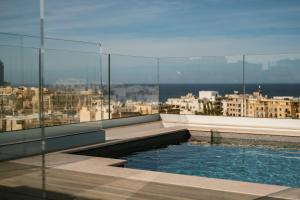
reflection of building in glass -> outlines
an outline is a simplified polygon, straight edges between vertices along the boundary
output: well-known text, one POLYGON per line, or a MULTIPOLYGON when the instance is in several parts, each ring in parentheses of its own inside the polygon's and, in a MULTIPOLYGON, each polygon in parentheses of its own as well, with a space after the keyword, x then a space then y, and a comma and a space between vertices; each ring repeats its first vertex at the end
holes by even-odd
POLYGON ((2 61, 0 59, 0 85, 4 85, 5 81, 4 80, 4 65, 2 61))
POLYGON ((114 118, 121 118, 137 116, 153 114, 157 114, 159 112, 158 107, 158 87, 154 85, 132 84, 128 85, 113 85, 111 95, 111 116, 114 120, 114 118))

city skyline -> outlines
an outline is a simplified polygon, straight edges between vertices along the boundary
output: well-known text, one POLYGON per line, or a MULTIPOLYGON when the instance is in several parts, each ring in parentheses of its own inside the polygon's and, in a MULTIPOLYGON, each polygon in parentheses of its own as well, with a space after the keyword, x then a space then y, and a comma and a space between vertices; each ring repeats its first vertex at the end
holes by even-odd
MULTIPOLYGON (((192 115, 209 115, 222 116, 245 117, 268 118, 285 118, 300 119, 300 96, 274 96, 269 97, 268 93, 264 93, 260 85, 250 93, 240 93, 236 90, 229 93, 221 94, 217 91, 209 90, 198 90, 199 96, 189 92, 184 95, 179 97, 171 96, 166 100, 162 100, 159 95, 159 88, 154 86, 136 85, 127 86, 125 85, 113 86, 110 93, 99 88, 72 87, 56 87, 43 89, 43 96, 44 118, 46 126, 51 126, 69 124, 100 120, 122 118, 163 113, 169 114, 192 115)), ((8 131, 35 128, 39 126, 39 88, 35 87, 13 87, 8 85, 0 87, 0 104, 1 112, 0 131, 8 131)))

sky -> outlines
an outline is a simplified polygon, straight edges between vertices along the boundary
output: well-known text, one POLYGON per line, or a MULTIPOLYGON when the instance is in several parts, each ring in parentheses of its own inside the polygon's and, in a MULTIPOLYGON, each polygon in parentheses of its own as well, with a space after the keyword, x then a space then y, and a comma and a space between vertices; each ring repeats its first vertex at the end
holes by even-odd
MULTIPOLYGON (((111 62, 111 82, 116 83, 156 83, 158 78, 157 60, 151 57, 160 57, 159 74, 160 82, 171 83, 240 83, 242 79, 243 59, 242 55, 246 54, 245 67, 246 81, 250 83, 294 83, 300 81, 300 0, 126 0, 45 0, 45 36, 102 43, 104 53, 112 53, 111 62), (121 56, 115 54, 145 56, 150 58, 121 56)), ((101 68, 103 80, 107 77, 107 57, 102 57, 100 68, 98 49, 95 43, 91 44, 72 42, 64 42, 60 40, 46 40, 45 65, 45 84, 63 83, 67 81, 100 82, 99 73, 101 68), (55 50, 60 48, 73 50, 69 51, 55 50), (79 52, 88 51, 93 53, 79 52)), ((11 36, 0 33, 0 58, 5 66, 5 80, 17 85, 23 84, 34 85, 38 84, 38 49, 14 47, 10 45, 34 46, 39 47, 39 38, 11 36)), ((0 32, 33 35, 40 35, 39 6, 39 0, 0 0, 0 32)))
MULTIPOLYGON (((232 55, 291 52, 300 52, 300 0, 294 0, 62 0, 45 0, 45 35, 51 37, 100 42, 106 52, 113 53, 165 57, 178 57, 210 55, 232 55)), ((39 0, 0 0, 0 32, 8 32, 33 35, 39 35, 39 0)))

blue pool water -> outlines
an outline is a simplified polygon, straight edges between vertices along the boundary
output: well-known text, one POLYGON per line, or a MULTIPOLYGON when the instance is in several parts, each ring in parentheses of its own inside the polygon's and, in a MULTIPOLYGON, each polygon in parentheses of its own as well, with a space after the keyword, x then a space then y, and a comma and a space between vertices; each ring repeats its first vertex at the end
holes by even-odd
POLYGON ((300 150, 294 149, 284 149, 265 147, 228 146, 220 145, 182 143, 179 145, 171 145, 165 148, 151 150, 143 152, 138 152, 121 158, 128 161, 125 167, 172 173, 209 177, 253 182, 288 186, 295 187, 300 187, 300 150))

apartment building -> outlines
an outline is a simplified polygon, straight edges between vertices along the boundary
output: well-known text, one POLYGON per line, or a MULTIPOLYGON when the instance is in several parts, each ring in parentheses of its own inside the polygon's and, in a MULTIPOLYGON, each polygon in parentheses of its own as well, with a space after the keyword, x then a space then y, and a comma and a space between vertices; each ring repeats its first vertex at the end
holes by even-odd
POLYGON ((224 116, 234 116, 238 117, 243 116, 244 110, 243 111, 244 96, 243 94, 239 94, 236 90, 234 93, 235 94, 226 94, 224 99, 222 101, 222 106, 223 110, 222 111, 224 116))

